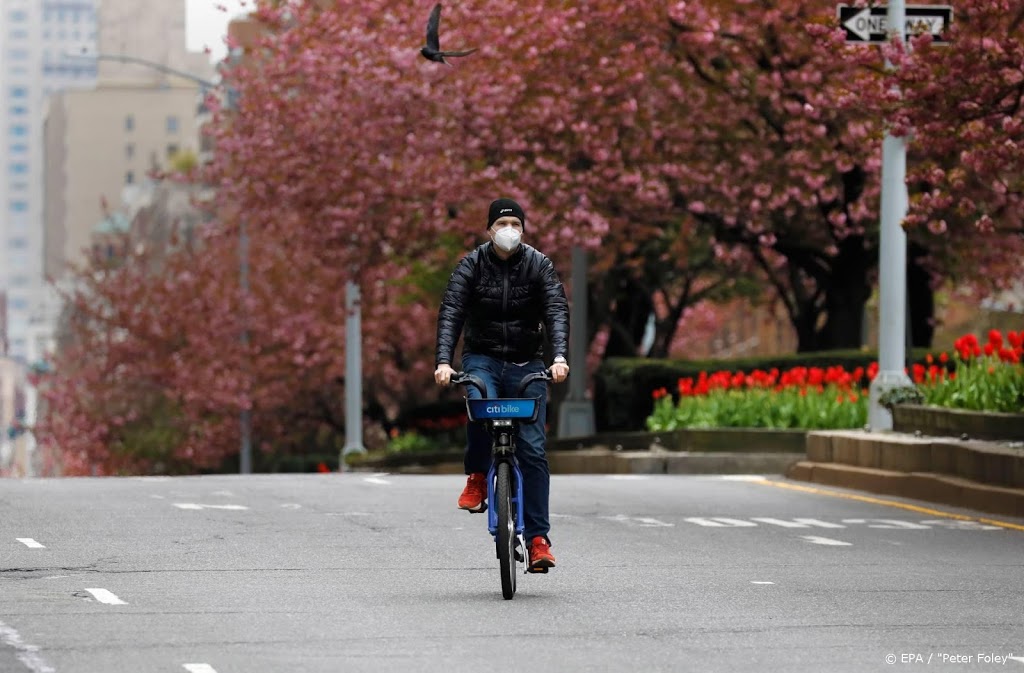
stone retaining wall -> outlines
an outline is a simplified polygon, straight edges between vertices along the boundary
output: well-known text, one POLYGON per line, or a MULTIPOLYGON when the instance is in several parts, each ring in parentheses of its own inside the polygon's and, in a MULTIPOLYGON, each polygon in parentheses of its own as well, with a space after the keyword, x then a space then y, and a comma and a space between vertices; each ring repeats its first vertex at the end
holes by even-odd
POLYGON ((1024 449, 1005 444, 938 437, 920 437, 891 433, 872 433, 864 431, 811 432, 807 436, 807 460, 817 463, 831 463, 908 473, 928 473, 949 475, 983 483, 1024 489, 1024 449))

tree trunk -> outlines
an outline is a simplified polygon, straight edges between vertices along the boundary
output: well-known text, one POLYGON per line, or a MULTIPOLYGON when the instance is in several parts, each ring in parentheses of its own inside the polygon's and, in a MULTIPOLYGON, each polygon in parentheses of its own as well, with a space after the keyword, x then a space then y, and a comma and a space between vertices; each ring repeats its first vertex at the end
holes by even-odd
POLYGON ((813 352, 821 349, 818 345, 818 333, 816 326, 819 313, 813 306, 808 307, 799 307, 796 314, 790 314, 790 320, 796 332, 797 340, 797 352, 813 352))
POLYGON ((839 254, 832 260, 830 284, 826 289, 825 301, 826 321, 819 333, 818 344, 819 350, 860 348, 863 344, 862 338, 864 307, 871 294, 871 288, 868 283, 868 273, 871 262, 865 249, 863 237, 849 237, 843 241, 839 248, 839 254))
POLYGON ((924 266, 924 259, 928 251, 918 243, 910 242, 908 246, 907 263, 907 298, 910 322, 909 327, 910 332, 909 339, 914 348, 931 348, 935 330, 933 321, 935 310, 934 292, 932 288, 930 274, 924 266))
POLYGON ((646 328, 648 318, 653 308, 652 299, 644 289, 631 279, 625 278, 620 281, 615 294, 615 308, 611 315, 609 340, 603 357, 635 357, 646 328))

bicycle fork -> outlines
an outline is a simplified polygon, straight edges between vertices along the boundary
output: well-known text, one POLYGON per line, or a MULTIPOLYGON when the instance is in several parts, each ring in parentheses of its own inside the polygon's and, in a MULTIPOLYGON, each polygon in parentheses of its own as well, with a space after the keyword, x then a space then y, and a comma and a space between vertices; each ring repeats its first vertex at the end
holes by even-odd
POLYGON ((524 518, 524 511, 523 476, 516 459, 512 457, 493 460, 487 475, 487 491, 489 507, 487 511, 489 532, 497 545, 497 534, 499 523, 497 519, 497 509, 495 505, 496 487, 495 489, 497 468, 498 464, 504 462, 510 465, 513 484, 512 493, 512 508, 515 513, 515 532, 516 542, 515 555, 518 562, 526 563, 526 546, 524 536, 525 525, 524 518))

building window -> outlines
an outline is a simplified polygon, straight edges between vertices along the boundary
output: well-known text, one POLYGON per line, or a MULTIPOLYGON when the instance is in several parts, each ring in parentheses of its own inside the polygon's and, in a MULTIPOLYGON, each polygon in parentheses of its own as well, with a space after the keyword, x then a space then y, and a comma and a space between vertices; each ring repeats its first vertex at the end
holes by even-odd
POLYGON ((11 87, 10 92, 12 98, 26 98, 28 94, 27 88, 23 87, 11 87))
POLYGON ((25 21, 27 20, 27 12, 19 10, 15 10, 10 12, 8 16, 11 22, 13 23, 25 21))
POLYGON ((23 125, 10 125, 10 135, 14 137, 24 137, 28 135, 28 127, 23 125))
POLYGON ((135 121, 133 115, 127 115, 125 118, 124 125, 125 131, 133 131, 135 126, 135 121))
POLYGON ((174 134, 178 132, 179 128, 179 122, 178 117, 173 115, 167 117, 166 122, 166 129, 168 134, 174 134))
POLYGON ((28 208, 28 203, 24 201, 17 200, 15 201, 11 201, 9 205, 11 212, 27 212, 28 208))
POLYGON ((125 158, 129 160, 133 159, 135 154, 135 147, 133 143, 129 143, 125 145, 125 158))
POLYGON ((129 185, 134 183, 134 172, 132 171, 127 171, 125 174, 125 184, 129 185))
POLYGON ((26 107, 18 106, 13 106, 9 108, 9 112, 12 116, 23 115, 28 114, 28 110, 26 107))
POLYGON ((9 150, 12 154, 17 153, 28 153, 28 145, 23 144, 19 143, 9 144, 9 150))
POLYGON ((9 165, 9 173, 12 175, 26 175, 28 172, 28 165, 24 163, 13 163, 9 165))
POLYGON ((166 150, 166 154, 167 158, 171 158, 178 153, 179 149, 177 144, 172 143, 167 145, 166 150))
POLYGON ((22 237, 13 237, 8 239, 8 247, 12 249, 24 249, 28 247, 28 243, 26 238, 22 237))

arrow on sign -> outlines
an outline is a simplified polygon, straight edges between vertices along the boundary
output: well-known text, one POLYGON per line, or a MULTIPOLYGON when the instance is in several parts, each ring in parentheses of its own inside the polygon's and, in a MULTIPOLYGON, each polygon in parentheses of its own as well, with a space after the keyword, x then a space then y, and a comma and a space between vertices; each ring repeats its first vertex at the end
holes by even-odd
POLYGON ((842 23, 842 26, 858 37, 860 41, 868 42, 872 33, 869 29, 869 24, 871 16, 871 8, 865 8, 842 23))

